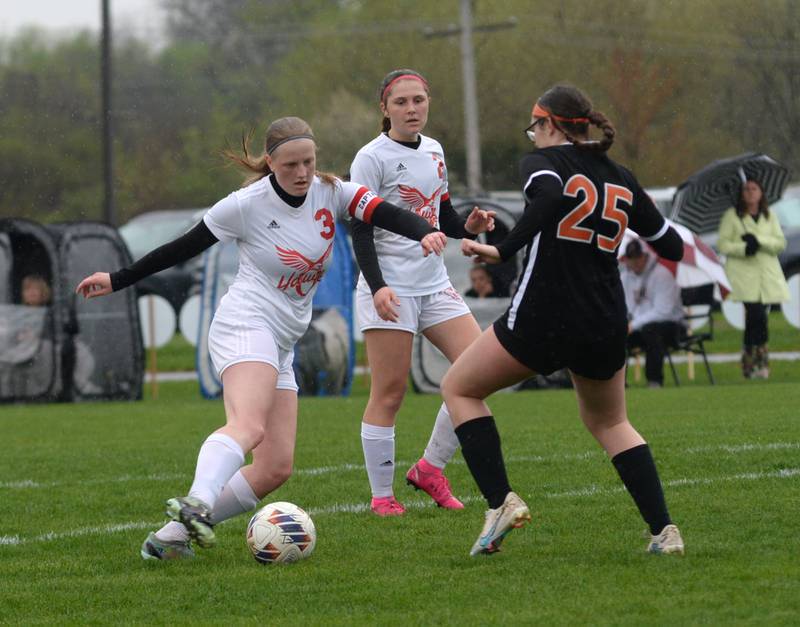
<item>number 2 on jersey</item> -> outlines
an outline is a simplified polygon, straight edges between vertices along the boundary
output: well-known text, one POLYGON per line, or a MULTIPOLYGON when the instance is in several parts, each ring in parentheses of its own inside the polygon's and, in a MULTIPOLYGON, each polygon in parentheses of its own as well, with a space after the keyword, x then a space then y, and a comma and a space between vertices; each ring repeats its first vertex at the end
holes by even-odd
POLYGON ((335 233, 335 227, 332 214, 327 208, 320 208, 314 215, 314 219, 321 221, 323 230, 319 233, 323 238, 327 240, 331 239, 335 233))
MULTIPOLYGON (((577 199, 579 193, 583 192, 583 200, 559 222, 557 234, 558 238, 590 244, 594 235, 594 229, 579 225, 583 220, 593 213, 597 206, 598 196, 597 189, 592 181, 582 174, 571 176, 564 188, 564 194, 577 199)), ((628 188, 610 183, 604 183, 604 195, 605 199, 601 217, 616 224, 618 228, 616 235, 612 238, 597 234, 597 247, 607 252, 614 252, 621 241, 628 224, 628 215, 617 206, 620 201, 632 206, 633 194, 628 188)))

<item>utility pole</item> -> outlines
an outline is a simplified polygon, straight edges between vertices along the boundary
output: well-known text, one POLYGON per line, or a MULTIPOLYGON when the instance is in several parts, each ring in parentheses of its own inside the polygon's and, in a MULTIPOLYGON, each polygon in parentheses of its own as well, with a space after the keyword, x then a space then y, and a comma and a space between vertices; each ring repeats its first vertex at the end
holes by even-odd
POLYGON ((463 92, 465 116, 465 143, 467 162, 467 181, 469 194, 474 196, 482 194, 482 168, 480 148, 480 134, 478 108, 474 51, 472 37, 472 0, 460 0, 460 23, 461 27, 460 40, 463 92))
POLYGON ((111 41, 112 37, 109 4, 109 0, 101 0, 102 24, 101 47, 101 100, 104 188, 104 221, 113 226, 116 226, 116 213, 114 203, 113 172, 113 143, 111 84, 111 41))
POLYGON ((460 49, 462 73, 464 111, 465 115, 465 145, 467 165, 467 187, 470 195, 477 196, 483 194, 480 140, 479 105, 477 93, 475 60, 472 33, 491 31, 516 27, 517 21, 513 16, 504 22, 473 27, 472 0, 460 0, 460 27, 453 26, 441 31, 425 30, 424 34, 428 37, 446 37, 460 35, 460 49))

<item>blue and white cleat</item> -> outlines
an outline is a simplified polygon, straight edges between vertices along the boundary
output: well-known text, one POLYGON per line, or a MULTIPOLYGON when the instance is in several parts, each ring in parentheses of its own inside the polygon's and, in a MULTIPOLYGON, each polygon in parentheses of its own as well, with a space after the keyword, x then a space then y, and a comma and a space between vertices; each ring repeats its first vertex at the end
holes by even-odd
POLYGON ((179 541, 165 541, 159 540, 154 532, 150 532, 144 542, 140 551, 142 558, 146 560, 168 560, 191 559, 195 557, 195 553, 192 549, 188 540, 183 542, 179 541))
POLYGON ((651 539, 647 547, 647 552, 655 554, 684 554, 684 543, 678 528, 673 523, 664 527, 660 534, 651 536, 651 539))
POLYGON ((169 499, 166 503, 166 513, 171 519, 184 525, 190 536, 201 548, 209 548, 215 545, 216 539, 212 524, 210 520, 210 509, 205 503, 194 497, 188 496, 169 499))
POLYGON ((514 528, 520 528, 532 520, 528 507, 516 493, 510 491, 500 508, 491 509, 486 512, 484 526, 482 532, 470 551, 471 556, 494 553, 500 550, 500 546, 507 534, 514 528))

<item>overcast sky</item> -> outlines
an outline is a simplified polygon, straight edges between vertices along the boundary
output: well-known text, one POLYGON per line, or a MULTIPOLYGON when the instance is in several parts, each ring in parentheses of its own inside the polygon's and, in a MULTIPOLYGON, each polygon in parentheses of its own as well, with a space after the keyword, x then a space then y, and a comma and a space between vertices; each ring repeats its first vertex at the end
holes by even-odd
MULTIPOLYGON (((101 0, 0 0, 0 36, 9 36, 14 34, 19 28, 30 25, 59 31, 85 29, 99 30, 101 21, 101 0)), ((161 14, 158 8, 158 0, 110 0, 112 24, 116 27, 124 25, 138 35, 145 35, 152 30, 158 33, 161 26, 161 14)))

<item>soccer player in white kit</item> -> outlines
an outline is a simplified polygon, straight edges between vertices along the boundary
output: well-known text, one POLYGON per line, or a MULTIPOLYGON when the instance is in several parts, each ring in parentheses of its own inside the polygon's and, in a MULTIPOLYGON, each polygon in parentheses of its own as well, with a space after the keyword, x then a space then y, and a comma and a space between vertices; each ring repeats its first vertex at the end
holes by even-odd
MULTIPOLYGON (((357 286, 357 315, 366 346, 371 375, 370 397, 363 416, 361 438, 372 495, 371 510, 380 517, 402 515, 405 509, 394 496, 393 485, 395 458, 395 418, 405 393, 410 366, 414 333, 421 332, 452 362, 480 335, 480 328, 462 298, 452 286, 442 259, 423 258, 415 254, 412 243, 387 231, 353 221, 353 245, 362 273, 357 286)), ((383 115, 383 133, 359 150, 350 169, 351 180, 362 184, 421 217, 450 237, 471 237, 494 228, 494 213, 474 209, 466 221, 457 214, 450 203, 443 149, 437 141, 421 134, 428 119, 429 91, 427 81, 416 71, 403 69, 388 73, 379 89, 380 108, 383 115)), ((442 471, 459 446, 446 407, 442 404, 424 454, 406 474, 407 483, 428 493, 441 508, 462 509, 463 505, 453 494, 442 471)))
POLYGON ((299 118, 289 117, 274 121, 267 131, 264 155, 251 158, 243 141, 244 156, 228 155, 253 174, 243 187, 215 204, 198 224, 185 235, 153 251, 133 265, 112 274, 97 272, 80 282, 75 291, 89 298, 105 295, 128 286, 147 276, 198 254, 218 241, 236 241, 239 249, 239 270, 230 288, 219 304, 209 331, 209 345, 212 361, 222 380, 226 424, 205 439, 198 456, 194 480, 187 496, 167 500, 167 513, 173 520, 157 532, 149 534, 140 551, 144 559, 173 559, 193 556, 190 539, 207 548, 215 543, 213 524, 254 508, 262 497, 286 482, 292 471, 297 415, 297 387, 292 370, 293 346, 310 324, 312 297, 330 262, 337 219, 355 217, 420 241, 423 255, 441 252, 447 239, 423 219, 382 200, 364 186, 316 172, 316 148, 310 126, 299 118), (243 467, 246 453, 252 451, 253 463, 243 467))

